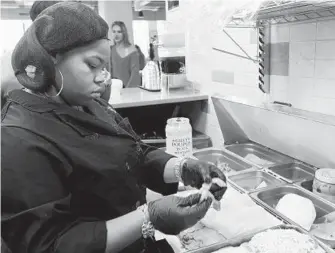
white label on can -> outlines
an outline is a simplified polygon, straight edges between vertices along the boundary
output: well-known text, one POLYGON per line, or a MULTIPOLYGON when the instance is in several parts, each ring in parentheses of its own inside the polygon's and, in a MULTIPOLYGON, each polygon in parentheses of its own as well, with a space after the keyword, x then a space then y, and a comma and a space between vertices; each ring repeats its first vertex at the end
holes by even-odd
POLYGON ((180 156, 191 156, 192 154, 192 136, 190 135, 191 136, 175 137, 171 138, 167 138, 166 142, 167 146, 167 152, 173 155, 180 156))

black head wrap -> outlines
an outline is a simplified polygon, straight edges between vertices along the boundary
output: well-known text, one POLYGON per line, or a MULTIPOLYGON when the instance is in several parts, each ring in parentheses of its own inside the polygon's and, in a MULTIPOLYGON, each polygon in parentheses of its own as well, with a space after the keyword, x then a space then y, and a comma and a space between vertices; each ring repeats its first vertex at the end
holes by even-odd
POLYGON ((108 33, 108 24, 91 8, 83 4, 71 2, 61 2, 49 7, 43 11, 41 13, 25 33, 16 46, 12 55, 12 66, 15 74, 19 82, 25 87, 34 91, 45 91, 50 85, 54 83, 55 77, 55 67, 51 56, 54 56, 58 53, 63 53, 75 48, 86 45, 100 39, 107 39, 108 33), (34 77, 28 77, 26 70, 27 66, 32 66, 36 69, 34 77))
POLYGON ((57 3, 62 2, 60 1, 35 1, 32 6, 30 10, 30 17, 33 22, 41 12, 47 8, 57 3))

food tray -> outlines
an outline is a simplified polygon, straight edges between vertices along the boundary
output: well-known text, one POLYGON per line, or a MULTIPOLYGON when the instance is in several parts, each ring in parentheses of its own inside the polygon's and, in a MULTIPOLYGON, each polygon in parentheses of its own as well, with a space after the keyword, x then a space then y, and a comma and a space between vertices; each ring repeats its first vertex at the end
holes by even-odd
MULTIPOLYGON (((254 231, 250 233, 244 234, 226 241, 208 246, 206 247, 195 250, 184 252, 187 253, 207 253, 212 252, 228 247, 237 247, 241 245, 250 241, 256 234, 270 230, 281 229, 293 229, 302 234, 304 234, 308 235, 305 231, 298 227, 293 225, 287 225, 283 224, 283 225, 276 226, 272 228, 258 231, 254 231)), ((318 240, 313 236, 309 235, 310 237, 314 239, 318 243, 320 247, 326 251, 328 253, 333 253, 334 251, 332 250, 323 243, 318 240)))
POLYGON ((293 162, 293 163, 281 165, 272 166, 267 168, 268 173, 269 173, 276 176, 277 177, 290 183, 299 182, 314 178, 314 175, 316 171, 316 168, 300 162, 293 162))
POLYGON ((277 204, 281 198, 287 194, 291 193, 296 194, 309 199, 313 202, 316 212, 316 219, 317 219, 331 212, 335 211, 335 205, 333 205, 329 202, 309 192, 294 185, 284 185, 268 189, 260 190, 256 192, 250 193, 250 197, 263 206, 272 213, 276 213, 277 215, 281 217, 289 223, 298 226, 300 226, 279 212, 275 209, 277 204))
POLYGON ((279 185, 284 184, 284 182, 270 175, 263 171, 252 171, 248 172, 242 173, 235 175, 229 176, 229 181, 236 187, 241 189, 244 193, 248 193, 256 191, 260 189, 265 188, 273 187, 279 185), (265 182, 266 186, 261 188, 257 188, 262 184, 264 184, 265 182))
POLYGON ((256 168, 251 164, 245 161, 234 155, 227 152, 228 151, 217 149, 211 148, 207 148, 205 149, 199 150, 193 153, 193 156, 200 160, 210 162, 215 164, 220 163, 226 163, 229 167, 231 170, 230 172, 224 171, 226 175, 227 174, 235 174, 244 171, 252 169, 259 169, 257 168, 256 168))
POLYGON ((291 158, 265 147, 255 143, 246 143, 242 144, 234 144, 224 147, 228 150, 241 157, 251 163, 261 168, 265 168, 271 166, 283 164, 288 164, 293 162, 294 160, 291 158))

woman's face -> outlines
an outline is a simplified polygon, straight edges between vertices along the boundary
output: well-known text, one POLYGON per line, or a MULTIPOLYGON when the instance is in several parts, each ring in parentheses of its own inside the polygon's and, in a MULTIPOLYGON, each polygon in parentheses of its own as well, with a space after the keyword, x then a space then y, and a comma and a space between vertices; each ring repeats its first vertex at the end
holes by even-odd
POLYGON ((56 56, 56 79, 58 87, 60 88, 62 80, 61 73, 63 77, 63 89, 61 93, 61 96, 64 100, 72 105, 85 105, 91 101, 94 98, 100 97, 106 88, 104 81, 106 77, 104 70, 109 62, 110 48, 107 40, 103 39, 95 42, 86 46, 74 49, 64 54, 56 56))
POLYGON ((123 40, 123 35, 121 27, 117 25, 114 25, 112 28, 112 32, 113 40, 117 43, 122 42, 123 40))

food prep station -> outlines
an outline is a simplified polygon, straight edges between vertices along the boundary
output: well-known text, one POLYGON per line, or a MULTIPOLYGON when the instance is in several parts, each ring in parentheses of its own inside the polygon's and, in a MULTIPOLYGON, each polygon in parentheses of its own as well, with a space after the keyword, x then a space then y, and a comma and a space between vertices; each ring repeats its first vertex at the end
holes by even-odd
MULTIPOLYGON (((316 221, 326 215, 335 212, 335 204, 315 194, 312 189, 314 175, 318 168, 253 142, 243 143, 228 145, 221 149, 213 148, 207 148, 195 151, 193 155, 195 158, 213 163, 223 170, 227 177, 228 186, 233 187, 241 193, 249 195, 254 201, 257 204, 283 222, 280 228, 292 228, 302 233, 312 235, 298 224, 276 210, 277 203, 285 195, 291 193, 299 195, 312 201, 316 211, 316 221)), ((228 246, 236 245, 235 241, 241 243, 257 233, 250 233, 234 239, 204 248, 199 251, 189 251, 192 252, 209 252, 228 246)), ((330 237, 334 237, 333 241, 315 237, 324 246, 329 247, 327 252, 332 252, 330 247, 335 247, 335 228, 330 237)), ((273 230, 279 227, 274 227, 273 230)))

